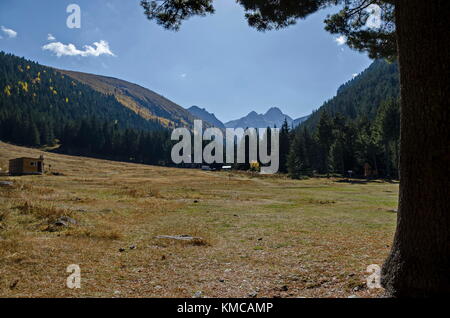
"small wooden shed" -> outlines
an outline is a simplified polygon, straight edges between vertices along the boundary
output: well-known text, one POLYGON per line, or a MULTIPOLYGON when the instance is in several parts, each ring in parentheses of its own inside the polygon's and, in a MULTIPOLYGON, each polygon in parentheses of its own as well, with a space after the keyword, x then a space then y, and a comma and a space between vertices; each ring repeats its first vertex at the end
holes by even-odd
POLYGON ((44 157, 40 156, 39 158, 33 158, 25 157, 13 159, 9 161, 9 175, 40 175, 44 174, 45 170, 44 165, 44 157))

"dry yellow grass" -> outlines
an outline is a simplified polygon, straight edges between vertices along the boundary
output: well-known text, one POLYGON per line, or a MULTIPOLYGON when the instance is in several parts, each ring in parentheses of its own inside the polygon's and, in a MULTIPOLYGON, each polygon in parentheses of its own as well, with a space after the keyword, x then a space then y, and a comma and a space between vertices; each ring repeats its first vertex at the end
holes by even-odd
MULTIPOLYGON (((63 176, 0 177, 14 182, 14 187, 0 187, 0 297, 192 297, 198 290, 208 297, 246 297, 254 292, 260 297, 346 297, 350 295, 373 298, 382 291, 364 289, 367 265, 381 265, 389 250, 395 226, 398 185, 381 182, 362 184, 343 183, 335 179, 316 179, 296 181, 280 177, 261 177, 254 174, 172 169, 107 161, 45 153, 46 163, 63 176), (66 287, 66 267, 77 263, 81 268, 81 289, 71 290, 66 287), (195 242, 155 239, 159 235, 188 235, 202 238, 195 242), (64 227, 48 228, 61 216, 73 217, 78 223, 64 227)), ((8 159, 21 156, 39 156, 39 151, 0 143, 0 166, 5 170, 8 159)))

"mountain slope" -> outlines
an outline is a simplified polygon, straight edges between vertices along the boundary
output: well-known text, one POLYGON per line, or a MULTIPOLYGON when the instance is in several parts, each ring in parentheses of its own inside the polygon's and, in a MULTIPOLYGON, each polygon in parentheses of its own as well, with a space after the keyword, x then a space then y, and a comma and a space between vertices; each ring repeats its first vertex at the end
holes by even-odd
POLYGON ((165 127, 193 126, 194 117, 188 111, 164 97, 150 90, 135 84, 131 83, 115 78, 85 73, 63 70, 58 70, 59 72, 87 85, 99 92, 109 95, 113 95, 117 101, 140 116, 146 119, 158 119, 165 127))
POLYGON ((273 107, 264 114, 258 114, 254 111, 251 112, 246 116, 239 119, 227 122, 225 125, 228 128, 245 128, 249 127, 258 128, 276 127, 280 128, 286 119, 290 127, 293 123, 293 119, 289 116, 283 113, 279 108, 273 107))
POLYGON ((121 129, 159 130, 164 128, 158 120, 147 120, 125 107, 112 96, 100 93, 85 85, 58 72, 54 69, 13 55, 0 52, 0 120, 4 120, 2 130, 12 121, 18 121, 23 123, 32 121, 39 122, 60 131, 64 125, 84 119, 94 119, 114 123, 121 129))
POLYGON ((13 55, 0 52, 0 140, 20 145, 36 147, 46 147, 63 153, 153 164, 168 164, 170 159, 170 131, 157 119, 146 119, 117 101, 114 96, 102 93, 52 68, 41 65, 13 55))
POLYGON ((295 128, 299 126, 301 124, 310 118, 310 115, 302 117, 301 117, 297 119, 294 120, 292 124, 293 127, 295 128))
POLYGON ((212 113, 210 113, 204 108, 202 109, 197 106, 193 106, 187 109, 187 110, 194 116, 202 120, 207 122, 213 126, 218 128, 225 129, 225 125, 212 113))
POLYGON ((363 72, 355 78, 343 85, 339 88, 335 97, 325 103, 304 122, 305 127, 314 128, 318 123, 322 113, 326 111, 330 114, 334 114, 339 113, 350 119, 355 119, 359 117, 368 117, 368 119, 372 119, 376 116, 378 108, 383 101, 393 98, 398 99, 400 90, 398 64, 396 63, 389 63, 383 60, 376 60, 363 72))

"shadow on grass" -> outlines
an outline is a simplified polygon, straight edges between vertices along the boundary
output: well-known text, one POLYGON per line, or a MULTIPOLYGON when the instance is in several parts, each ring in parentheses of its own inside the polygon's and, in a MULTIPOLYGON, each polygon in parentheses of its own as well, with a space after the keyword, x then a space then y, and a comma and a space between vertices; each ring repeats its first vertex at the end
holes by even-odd
POLYGON ((365 184, 376 183, 383 184, 381 183, 399 184, 399 181, 395 180, 385 179, 348 179, 349 178, 345 179, 337 180, 336 182, 340 183, 359 184, 365 184))

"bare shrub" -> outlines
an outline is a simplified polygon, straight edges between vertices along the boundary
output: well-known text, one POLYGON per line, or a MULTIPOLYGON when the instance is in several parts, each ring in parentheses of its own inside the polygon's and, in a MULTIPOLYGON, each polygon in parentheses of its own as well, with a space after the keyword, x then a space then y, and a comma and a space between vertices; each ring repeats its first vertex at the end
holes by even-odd
POLYGON ((69 210, 56 207, 52 205, 47 206, 39 205, 32 203, 26 200, 23 204, 16 207, 20 212, 22 214, 32 215, 39 219, 44 219, 49 222, 54 222, 59 218, 63 216, 69 216, 72 214, 69 210))

